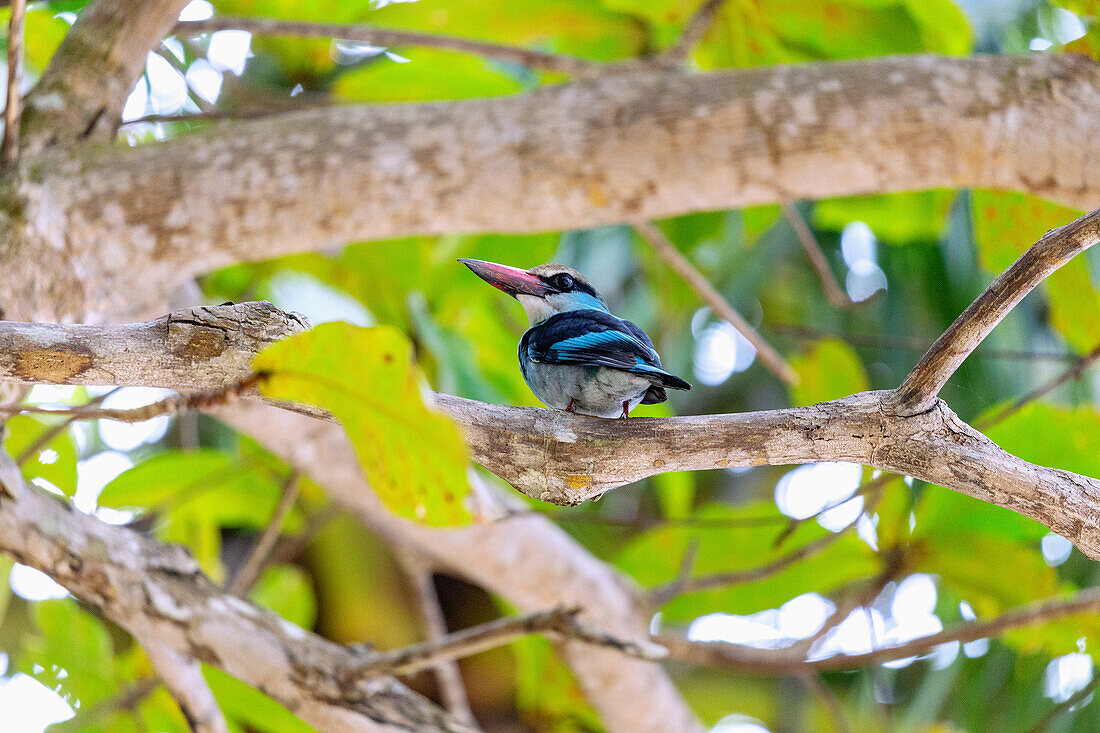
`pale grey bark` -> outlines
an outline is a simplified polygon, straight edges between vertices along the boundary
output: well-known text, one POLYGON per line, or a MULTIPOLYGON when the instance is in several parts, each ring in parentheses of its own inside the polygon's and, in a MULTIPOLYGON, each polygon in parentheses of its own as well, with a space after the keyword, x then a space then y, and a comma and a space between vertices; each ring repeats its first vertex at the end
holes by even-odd
POLYGON ((193 733, 229 733, 228 725, 211 691, 202 674, 201 664, 198 660, 164 644, 158 638, 144 638, 138 640, 156 672, 178 704, 193 733))
POLYGON ((244 379, 250 372, 254 354, 277 339, 308 329, 310 323, 301 315, 282 311, 266 302, 251 302, 234 305, 204 306, 180 310, 150 322, 110 326, 0 322, 0 379, 37 383, 95 385, 165 386, 186 390, 218 390, 244 379))
POLYGON ((200 572, 196 562, 179 546, 163 545, 127 529, 105 523, 25 483, 9 458, 0 454, 0 484, 7 493, 0 497, 0 551, 47 574, 140 640, 152 640, 180 655, 215 666, 269 695, 316 728, 325 732, 404 730, 470 730, 390 677, 350 684, 340 674, 361 661, 347 649, 304 630, 267 611, 222 591, 200 572))
POLYGON ((27 95, 24 122, 23 147, 25 152, 32 155, 52 146, 67 146, 79 141, 105 141, 110 139, 118 128, 124 103, 145 66, 147 55, 170 32, 187 0, 95 0, 81 12, 34 89, 27 95))
POLYGON ((12 187, 0 259, 0 304, 12 319, 92 321, 162 311, 165 295, 184 279, 223 265, 362 240, 428 233, 559 230, 771 202, 934 187, 980 186, 1024 190, 1086 208, 1100 199, 1091 162, 1100 155, 1093 123, 1100 115, 1100 70, 1089 60, 1070 55, 960 58, 917 56, 689 75, 677 72, 618 74, 504 98, 443 103, 329 108, 227 125, 139 148, 91 147, 27 159, 12 187))

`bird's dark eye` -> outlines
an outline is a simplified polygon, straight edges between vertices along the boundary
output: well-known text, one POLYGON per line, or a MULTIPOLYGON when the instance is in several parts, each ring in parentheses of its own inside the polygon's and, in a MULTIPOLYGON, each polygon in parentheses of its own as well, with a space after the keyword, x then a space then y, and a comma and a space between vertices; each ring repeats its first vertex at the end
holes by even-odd
POLYGON ((567 291, 573 288, 575 282, 573 277, 565 273, 563 273, 554 277, 554 286, 561 291, 567 291))

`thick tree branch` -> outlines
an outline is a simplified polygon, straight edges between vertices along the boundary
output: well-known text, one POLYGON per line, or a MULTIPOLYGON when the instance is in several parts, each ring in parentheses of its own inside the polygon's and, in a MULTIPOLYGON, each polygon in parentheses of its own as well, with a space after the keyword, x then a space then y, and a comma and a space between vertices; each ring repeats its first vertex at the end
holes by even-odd
MULTIPOLYGON (((821 461, 849 461, 915 477, 1008 508, 1037 520, 1070 540, 1090 557, 1100 557, 1100 481, 1057 469, 1036 466, 1007 453, 956 416, 940 399, 920 413, 898 405, 894 391, 862 393, 812 406, 750 413, 611 421, 550 410, 492 405, 447 395, 437 395, 437 406, 462 426, 475 460, 532 498, 567 505, 577 504, 617 487, 661 472, 761 465, 787 465, 821 461)), ((194 361, 188 370, 154 371, 164 342, 161 332, 145 325, 117 327, 128 337, 112 340, 114 348, 147 365, 143 383, 178 389, 194 389, 205 380, 201 361, 194 361)), ((217 376, 234 383, 248 377, 251 352, 263 341, 243 342, 237 355, 219 362, 217 376)), ((194 325, 193 341, 206 325, 194 325)), ((253 310, 263 306, 248 303, 242 307, 253 310)), ((286 320, 269 313, 280 324, 286 320)))
POLYGON ((250 374, 252 357, 266 345, 282 337, 306 330, 310 324, 300 315, 279 310, 266 301, 232 305, 199 307, 181 310, 147 323, 103 326, 0 322, 0 378, 30 383, 145 386, 175 385, 173 389, 215 392, 243 381, 250 374))
POLYGON ((32 155, 54 145, 68 145, 81 140, 109 140, 117 129, 125 101, 144 68, 148 54, 169 32, 188 0, 149 0, 136 4, 131 0, 96 0, 83 10, 59 47, 35 88, 27 95, 24 119, 23 142, 26 153, 32 155))
POLYGON ((22 203, 20 219, 7 224, 22 235, 0 250, 0 303, 11 317, 31 320, 95 320, 163 308, 164 294, 187 278, 226 264, 375 238, 435 233, 562 230, 770 202, 944 186, 976 186, 1026 190, 1084 208, 1100 198, 1100 188, 1088 164, 1100 143, 1090 122, 1100 116, 1100 72, 1091 61, 1070 54, 975 58, 905 57, 688 75, 678 72, 638 72, 550 87, 520 96, 444 103, 328 108, 218 126, 151 146, 88 148, 75 155, 52 154, 24 161, 11 196, 22 203))
POLYGON ((662 472, 762 465, 787 465, 821 461, 849 461, 919 478, 1013 510, 1037 520, 1069 539, 1090 557, 1100 557, 1100 481, 1061 470, 1036 466, 1009 454, 961 420, 939 399, 924 413, 900 414, 893 403, 893 392, 867 392, 813 406, 751 413, 611 421, 548 410, 494 406, 449 396, 439 396, 440 407, 463 427, 476 460, 531 497, 570 506, 622 485, 662 472))
POLYGON ((405 46, 419 46, 462 52, 532 68, 577 76, 591 76, 608 70, 607 65, 564 54, 556 54, 457 37, 386 28, 364 24, 327 23, 283 20, 257 17, 233 17, 220 16, 204 20, 180 22, 174 29, 174 34, 196 34, 232 29, 246 30, 256 35, 293 36, 312 38, 331 38, 362 43, 380 47, 405 46))
POLYGON ((107 524, 23 482, 16 466, 4 456, 0 456, 0 483, 15 498, 0 502, 0 551, 47 574, 140 640, 153 639, 178 654, 215 666, 266 693, 322 731, 379 731, 393 726, 414 729, 469 730, 430 703, 388 678, 349 686, 339 673, 357 662, 350 651, 291 624, 273 614, 221 591, 201 572, 193 559, 177 546, 162 545, 128 530, 107 524))
POLYGON ((950 377, 970 354, 1004 317, 1029 293, 1052 273, 1100 240, 1100 208, 1062 227, 1048 232, 990 285, 935 342, 897 390, 898 409, 914 411, 927 409, 950 377))

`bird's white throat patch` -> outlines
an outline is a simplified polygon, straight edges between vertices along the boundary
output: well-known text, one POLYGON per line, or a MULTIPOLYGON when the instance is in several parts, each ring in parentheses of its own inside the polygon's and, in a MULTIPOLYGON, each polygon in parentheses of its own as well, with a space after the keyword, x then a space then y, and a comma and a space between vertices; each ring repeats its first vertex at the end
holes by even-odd
POLYGON ((516 297, 524 309, 532 326, 542 322, 561 310, 550 300, 555 296, 550 296, 545 298, 524 294, 518 294, 516 297))

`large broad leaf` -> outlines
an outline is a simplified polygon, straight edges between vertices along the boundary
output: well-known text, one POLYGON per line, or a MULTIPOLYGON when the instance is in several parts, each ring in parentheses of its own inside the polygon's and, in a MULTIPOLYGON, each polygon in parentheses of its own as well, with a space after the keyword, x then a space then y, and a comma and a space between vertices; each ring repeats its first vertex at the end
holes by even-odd
MULTIPOLYGON (((163 540, 187 544, 204 571, 219 581, 225 576, 221 561, 221 534, 224 527, 260 530, 267 526, 279 502, 285 477, 272 472, 272 465, 258 457, 244 458, 211 449, 193 451, 168 451, 141 463, 120 475, 105 487, 99 498, 99 505, 117 508, 143 508, 156 512, 161 520, 157 525, 157 536, 163 540)), ((302 526, 302 513, 293 507, 284 520, 284 530, 295 531, 302 526)))
MULTIPOLYGON (((950 0, 834 0, 818 3, 808 3, 797 0, 734 0, 724 4, 717 15, 715 24, 698 49, 694 59, 704 68, 759 65, 828 58, 852 58, 924 51, 959 54, 970 51, 973 41, 967 19, 950 0)), ((658 38, 675 40, 676 34, 658 30, 658 38)), ((620 7, 631 0, 604 0, 620 7)), ((679 23, 684 3, 675 17, 679 23)))
POLYGON ((1100 479, 1100 412, 1089 406, 1070 408, 1037 402, 1033 402, 986 431, 987 435, 1005 450, 1019 457, 1039 465, 1063 469, 1100 479))
POLYGON ((410 344, 401 332, 389 327, 361 328, 344 323, 329 323, 271 345, 254 359, 254 369, 267 375, 259 387, 266 397, 315 405, 334 413, 346 430, 369 481, 383 502, 395 513, 434 525, 452 525, 469 521, 471 517, 464 501, 469 491, 466 475, 467 452, 459 430, 449 419, 429 409, 423 402, 418 373, 412 362, 410 344))
MULTIPOLYGON (((1048 230, 1061 226, 1079 217, 1082 212, 1023 193, 978 190, 973 193, 973 214, 975 238, 983 266, 992 274, 998 274, 1010 265, 1048 230)), ((1044 284, 1050 297, 1050 322, 1072 346, 1081 351, 1092 350, 1100 341, 1100 293, 1090 276, 1086 254, 1075 258, 1049 277, 1044 284)))
POLYGON ((805 353, 791 360, 792 366, 800 378, 800 383, 790 389, 792 403, 798 407, 843 397, 866 390, 868 386, 861 362, 850 346, 838 339, 826 339, 817 342, 805 353))
POLYGON ((408 63, 397 62, 388 57, 382 57, 376 62, 355 71, 342 75, 333 87, 333 92, 342 99, 355 102, 388 101, 396 102, 500 96, 518 92, 524 87, 517 76, 476 56, 454 52, 422 48, 401 51, 408 63))

